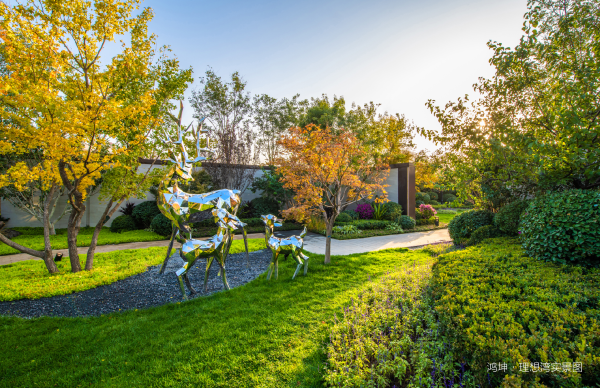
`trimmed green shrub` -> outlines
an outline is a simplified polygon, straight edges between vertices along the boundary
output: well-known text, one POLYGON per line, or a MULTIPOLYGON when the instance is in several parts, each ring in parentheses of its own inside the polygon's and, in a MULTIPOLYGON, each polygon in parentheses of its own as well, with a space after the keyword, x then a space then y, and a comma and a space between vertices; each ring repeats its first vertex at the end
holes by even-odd
POLYGON ((483 387, 592 387, 597 383, 600 372, 600 270, 573 266, 563 266, 534 259, 525 255, 517 239, 499 238, 488 240, 479 246, 440 255, 433 269, 433 292, 442 330, 449 336, 445 342, 452 345, 455 353, 453 363, 466 362, 467 368, 475 374, 476 381, 483 387), (506 371, 488 372, 488 364, 502 362, 509 366, 506 371), (520 371, 520 363, 536 364, 540 367, 533 373, 520 371), (560 366, 560 373, 542 372, 541 368, 552 368, 557 362, 560 366), (573 370, 574 362, 582 363, 581 373, 573 370), (562 363, 569 363, 569 372, 565 371, 562 363))
POLYGON ((348 214, 343 212, 339 214, 336 219, 336 223, 339 222, 350 222, 352 221, 352 217, 348 214))
POLYGON ((407 215, 402 215, 399 219, 399 223, 402 228, 405 229, 414 229, 416 222, 414 219, 407 215))
POLYGON ((425 193, 421 192, 416 192, 415 195, 415 199, 424 203, 429 201, 430 200, 429 196, 425 193))
POLYGON ((520 200, 511 203, 501 208, 498 213, 494 216, 494 223, 500 231, 509 236, 517 236, 520 223, 520 219, 521 215, 529 205, 529 201, 525 200, 520 200))
POLYGON ((359 229, 364 230, 380 229, 384 229, 392 222, 385 220, 357 220, 350 223, 355 226, 359 229))
POLYGON ((486 225, 481 227, 474 231, 469 239, 465 245, 470 246, 478 244, 484 240, 490 238, 501 237, 504 235, 501 230, 496 227, 498 226, 492 225, 486 225))
POLYGON ((426 193, 429 198, 430 201, 436 201, 436 203, 439 199, 439 194, 435 192, 429 192, 427 193, 426 193))
POLYGON ((397 221, 400 217, 402 214, 402 210, 403 210, 401 205, 395 202, 390 201, 385 203, 385 204, 387 219, 391 221, 397 221))
POLYGON ((455 244, 460 244, 465 243, 478 228, 488 225, 493 225, 494 214, 486 210, 470 210, 462 213, 453 218, 448 225, 449 234, 455 244))
POLYGON ((112 222, 110 227, 110 231, 114 233, 121 233, 125 231, 132 231, 137 229, 136 224, 131 216, 126 215, 122 215, 115 218, 112 222))
POLYGON ((418 207, 423 204, 425 204, 425 202, 420 200, 416 200, 415 203, 416 203, 416 207, 418 207))
POLYGON ((435 220, 433 217, 427 218, 429 219, 421 218, 416 220, 416 225, 420 226, 425 225, 435 225, 435 220))
POLYGON ((252 200, 251 205, 254 212, 254 218, 260 218, 260 216, 265 215, 271 214, 279 217, 279 204, 275 201, 263 197, 259 197, 252 200))
POLYGON ((353 210, 345 210, 341 212, 344 214, 346 214, 350 216, 352 220, 358 220, 359 218, 359 213, 353 210))
POLYGON ((453 194, 448 193, 443 195, 443 202, 446 203, 452 202, 458 198, 453 194))
POLYGON ((596 266, 600 265, 600 192, 591 190, 570 190, 550 194, 536 198, 529 206, 521 216, 521 224, 520 228, 522 245, 528 255, 540 259, 565 264, 582 264, 596 266))
POLYGON ((159 209, 156 201, 145 201, 135 206, 133 210, 132 215, 134 222, 138 229, 145 229, 149 228, 152 221, 158 214, 162 214, 159 209))
POLYGON ((167 217, 162 214, 159 214, 155 216, 150 225, 150 227, 154 232, 163 236, 170 236, 172 232, 172 223, 167 217))

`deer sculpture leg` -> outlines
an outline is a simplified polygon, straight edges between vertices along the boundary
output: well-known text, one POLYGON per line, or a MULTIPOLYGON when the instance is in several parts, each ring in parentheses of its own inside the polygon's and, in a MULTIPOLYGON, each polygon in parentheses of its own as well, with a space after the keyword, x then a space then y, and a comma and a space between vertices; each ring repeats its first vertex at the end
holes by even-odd
POLYGON ((270 280, 273 273, 275 270, 275 277, 277 280, 278 272, 278 266, 277 264, 278 260, 279 252, 273 250, 272 260, 270 265, 269 270, 267 277, 267 280, 270 280))
MULTIPOLYGON (((293 258, 296 262, 298 264, 296 269, 292 278, 292 280, 295 279, 296 276, 301 267, 305 264, 302 259, 300 255, 301 255, 301 252, 298 251, 294 249, 294 250, 291 251, 291 254, 293 258)), ((306 272, 305 270, 305 274, 306 276, 306 272)))
POLYGON ((207 258, 206 268, 204 282, 204 292, 207 292, 207 283, 208 281, 210 268, 214 259, 214 256, 211 256, 207 258))
POLYGON ((174 242, 177 230, 177 228, 173 227, 172 233, 170 241, 168 248, 166 257, 160 269, 159 274, 163 274, 166 268, 166 266, 170 258, 171 251, 173 247, 174 242))

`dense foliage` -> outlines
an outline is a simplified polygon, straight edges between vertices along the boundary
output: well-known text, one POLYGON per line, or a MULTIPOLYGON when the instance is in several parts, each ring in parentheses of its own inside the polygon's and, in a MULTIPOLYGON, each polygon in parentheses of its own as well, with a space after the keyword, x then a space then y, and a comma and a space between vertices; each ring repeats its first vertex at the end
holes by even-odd
POLYGON ((133 220, 139 229, 145 229, 149 228, 151 223, 156 216, 161 213, 159 209, 156 201, 145 201, 135 206, 132 213, 133 220))
POLYGON ((600 192, 593 190, 570 190, 561 192, 556 192, 536 198, 522 215, 520 231, 524 249, 530 257, 561 263, 578 263, 596 266, 600 265, 600 192))
POLYGON ((600 274, 597 269, 586 272, 582 267, 564 266, 544 262, 525 256, 515 239, 499 238, 480 246, 441 255, 434 269, 434 291, 436 308, 442 326, 457 354, 454 362, 465 361, 475 376, 477 385, 485 387, 490 386, 519 387, 573 387, 594 386, 600 373, 600 274), (505 363, 507 369, 488 374, 488 366, 493 364, 505 363), (574 371, 575 363, 581 363, 581 372, 574 371), (527 372, 522 370, 527 364, 527 372))
POLYGON ((347 213, 345 212, 341 212, 336 219, 336 223, 341 222, 350 222, 353 220, 351 216, 347 213))
POLYGON ((494 216, 492 213, 486 210, 470 210, 459 214, 451 220, 448 226, 449 234, 455 244, 460 244, 465 243, 478 228, 488 225, 492 225, 494 216))
POLYGON ((389 201, 384 204, 386 211, 386 215, 388 220, 397 222, 400 217, 402 214, 402 206, 395 202, 389 201))
POLYGON ((496 225, 486 225, 477 229, 472 233, 470 238, 467 240, 466 245, 469 246, 475 245, 480 243, 484 240, 490 238, 501 237, 505 235, 496 225))
POLYGON ((374 210, 371 204, 369 203, 362 203, 357 206, 356 211, 359 215, 359 218, 365 220, 369 220, 373 218, 374 210))
POLYGON ((520 223, 520 219, 521 215, 529 205, 529 201, 525 200, 517 200, 501 208, 494 216, 494 223, 500 231, 509 236, 517 236, 520 223))
POLYGON ((407 229, 414 229, 416 223, 414 219, 407 215, 402 215, 399 219, 399 223, 402 228, 406 230, 407 229))
POLYGON ((593 189, 600 186, 600 122, 597 118, 600 107, 600 66, 598 66, 600 34, 600 3, 596 1, 561 1, 529 0, 523 28, 524 35, 516 47, 508 48, 497 42, 487 43, 494 53, 490 61, 496 72, 492 79, 481 79, 474 89, 482 98, 470 104, 467 97, 440 108, 431 101, 427 104, 442 126, 442 133, 426 132, 435 140, 444 145, 444 170, 448 181, 454 181, 461 198, 470 198, 477 201, 479 205, 496 210, 515 199, 524 195, 565 188, 593 189))
POLYGON ((153 219, 150 225, 150 229, 154 232, 163 236, 171 236, 173 228, 171 221, 167 217, 162 214, 157 214, 153 219))
POLYGON ((114 233, 120 233, 126 231, 132 231, 137 229, 136 224, 131 216, 126 215, 122 215, 115 218, 112 222, 110 227, 110 231, 114 233))
POLYGON ((442 376, 442 363, 447 364, 443 371, 447 373, 452 370, 452 363, 448 363, 439 353, 438 333, 435 315, 426 297, 426 291, 431 274, 430 268, 427 264, 387 275, 363 288, 344 309, 341 318, 334 317, 334 324, 330 331, 327 347, 327 365, 324 378, 329 387, 380 387, 403 386, 407 383, 423 383, 427 386, 448 383, 442 376), (438 364, 430 362, 437 359, 438 364))

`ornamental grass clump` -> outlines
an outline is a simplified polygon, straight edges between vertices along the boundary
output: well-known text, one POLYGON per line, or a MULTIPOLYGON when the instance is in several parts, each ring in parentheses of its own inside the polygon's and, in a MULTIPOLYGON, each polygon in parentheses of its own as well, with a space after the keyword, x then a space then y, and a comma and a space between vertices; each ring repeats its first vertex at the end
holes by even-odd
POLYGON ((374 282, 369 282, 343 310, 343 316, 334 318, 334 324, 330 331, 327 347, 327 363, 324 374, 326 384, 333 387, 389 387, 412 386, 443 387, 453 384, 467 386, 467 376, 463 363, 462 370, 453 370, 449 345, 443 341, 428 293, 428 285, 431 278, 431 265, 425 264, 389 274, 374 282))

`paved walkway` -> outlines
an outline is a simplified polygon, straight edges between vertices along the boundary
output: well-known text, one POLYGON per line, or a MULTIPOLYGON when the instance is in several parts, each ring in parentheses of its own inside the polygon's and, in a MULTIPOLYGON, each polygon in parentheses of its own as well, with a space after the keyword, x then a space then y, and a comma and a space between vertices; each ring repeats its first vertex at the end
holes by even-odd
MULTIPOLYGON (((331 244, 331 255, 344 255, 374 251, 392 248, 411 247, 421 246, 431 244, 451 241, 447 228, 438 230, 390 235, 347 240, 338 240, 332 239, 331 244)), ((305 249, 310 252, 318 254, 325 254, 326 238, 321 235, 311 233, 305 237, 305 249)))
MULTIPOLYGON (((374 251, 391 248, 412 247, 427 245, 451 240, 447 229, 440 229, 431 231, 400 234, 348 240, 338 240, 332 239, 331 255, 344 255, 374 251)), ((96 246, 96 253, 130 249, 139 249, 151 247, 168 247, 169 239, 159 241, 139 242, 96 246)), ((325 254, 326 238, 322 235, 309 232, 305 239, 305 249, 310 252, 318 254, 325 254)), ((0 265, 3 265, 26 260, 40 260, 42 259, 26 254, 16 254, 0 256, 0 265)), ((300 233, 300 231, 283 231, 276 232, 276 236, 283 237, 300 233)), ((248 238, 264 238, 264 233, 248 234, 248 238)), ((68 249, 54 250, 54 253, 63 253, 64 257, 68 257, 68 249)), ((78 247, 78 254, 86 254, 88 247, 78 247)), ((241 239, 242 235, 236 235, 234 239, 241 239)))

